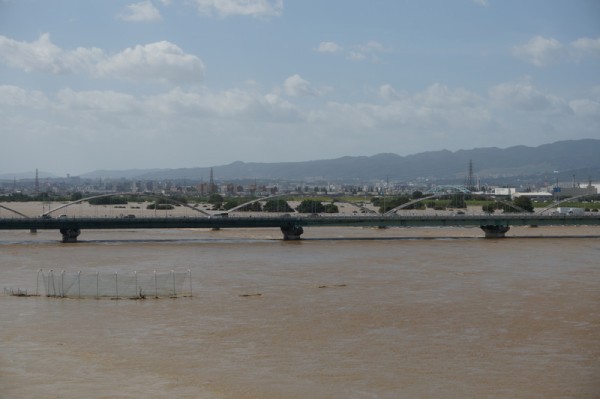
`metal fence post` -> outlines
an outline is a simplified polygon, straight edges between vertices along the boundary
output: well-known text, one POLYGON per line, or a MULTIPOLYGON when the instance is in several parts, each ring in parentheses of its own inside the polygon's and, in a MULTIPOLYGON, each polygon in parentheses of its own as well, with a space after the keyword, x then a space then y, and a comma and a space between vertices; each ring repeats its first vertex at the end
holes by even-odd
POLYGON ((172 271, 171 269, 171 273, 173 285, 173 297, 176 297, 175 279, 175 278, 173 269, 172 271))
POLYGON ((42 269, 39 269, 38 274, 37 272, 36 285, 36 296, 40 295, 39 294, 38 292, 39 282, 39 276, 42 271, 42 269))
POLYGON ((53 295, 55 291, 54 288, 54 270, 50 269, 50 272, 48 272, 48 288, 46 291, 46 295, 49 296, 53 296, 51 295, 50 294, 50 277, 52 277, 52 291, 53 295))
POLYGON ((64 286, 64 276, 65 270, 63 269, 61 273, 61 277, 60 292, 60 296, 64 298, 65 297, 64 286))

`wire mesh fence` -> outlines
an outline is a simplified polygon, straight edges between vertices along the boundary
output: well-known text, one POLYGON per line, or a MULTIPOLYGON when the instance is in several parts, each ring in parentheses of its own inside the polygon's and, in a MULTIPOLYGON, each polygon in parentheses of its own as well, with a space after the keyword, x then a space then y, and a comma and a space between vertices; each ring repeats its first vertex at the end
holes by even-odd
POLYGON ((102 273, 98 272, 93 273, 87 272, 56 272, 52 270, 46 271, 40 270, 37 275, 36 290, 36 296, 43 290, 48 297, 89 298, 140 299, 147 298, 171 298, 192 296, 192 282, 191 271, 183 272, 155 272, 151 273, 125 272, 102 273))

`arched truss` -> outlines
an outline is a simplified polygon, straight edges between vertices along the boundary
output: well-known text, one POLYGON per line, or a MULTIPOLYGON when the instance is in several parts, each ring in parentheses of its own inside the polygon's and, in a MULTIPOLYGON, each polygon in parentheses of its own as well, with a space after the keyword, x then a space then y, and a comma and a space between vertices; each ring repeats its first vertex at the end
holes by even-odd
POLYGON ((19 215, 26 218, 28 218, 30 217, 20 212, 5 206, 1 205, 0 204, 0 208, 4 209, 19 215))
POLYGON ((415 204, 423 201, 441 197, 448 195, 450 195, 446 193, 443 193, 431 195, 428 196, 419 198, 403 204, 396 207, 388 211, 383 214, 385 217, 397 212, 396 211, 406 208, 407 208, 415 204))
POLYGON ((543 208, 535 213, 540 214, 541 214, 549 210, 557 207, 561 204, 565 202, 569 202, 578 199, 586 197, 596 196, 599 194, 585 194, 577 196, 566 198, 562 200, 560 200, 548 206, 543 208))
MULTIPOLYGON (((463 194, 463 192, 450 192, 442 191, 438 193, 417 199, 416 199, 401 205, 390 210, 384 213, 384 216, 388 216, 394 213, 399 210, 407 208, 415 204, 423 201, 442 197, 457 194, 463 194)), ((520 207, 510 203, 503 201, 495 199, 495 201, 512 208, 520 212, 526 213, 529 212, 520 207)), ((445 187, 461 187, 459 186, 442 186, 445 187)), ((478 194, 479 196, 486 197, 486 195, 478 194)), ((468 194, 471 192, 467 190, 468 194)))
POLYGON ((98 198, 110 197, 115 196, 134 196, 150 198, 159 199, 164 199, 172 203, 180 205, 188 208, 198 212, 206 216, 210 216, 210 214, 204 211, 197 208, 181 202, 175 200, 169 197, 161 195, 155 194, 150 194, 131 192, 123 192, 119 193, 114 193, 97 195, 80 199, 78 200, 67 203, 52 209, 45 212, 40 216, 45 217, 57 211, 76 204, 98 198))
POLYGON ((426 191, 425 194, 439 195, 444 194, 444 195, 457 194, 471 194, 470 190, 463 186, 455 185, 440 185, 432 188, 426 191))
MULTIPOLYGON (((294 196, 292 197, 303 196, 310 197, 311 194, 278 194, 276 195, 259 198, 246 202, 228 210, 224 213, 228 213, 234 212, 247 206, 253 204, 257 202, 280 198, 294 196)), ((341 201, 336 199, 336 201, 340 203, 344 203, 356 206, 361 210, 367 213, 375 213, 371 209, 361 206, 355 204, 347 201, 341 201)), ((336 198, 332 196, 331 198, 336 198)))
POLYGON ((276 194, 278 195, 274 195, 266 197, 257 198, 246 202, 228 210, 223 213, 229 213, 237 211, 247 206, 261 201, 265 201, 273 199, 282 198, 282 197, 291 196, 288 194, 276 194))

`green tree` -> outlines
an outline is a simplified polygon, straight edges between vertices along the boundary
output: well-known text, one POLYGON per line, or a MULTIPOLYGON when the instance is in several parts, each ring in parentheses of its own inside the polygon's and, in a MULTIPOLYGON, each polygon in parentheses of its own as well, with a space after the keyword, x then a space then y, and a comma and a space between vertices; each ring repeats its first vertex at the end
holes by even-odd
POLYGON ((496 208, 496 204, 494 203, 488 203, 483 205, 482 206, 482 211, 488 213, 494 213, 494 212, 496 208))
POLYGON ((320 201, 310 199, 306 199, 301 202, 301 204, 295 209, 300 213, 320 213, 324 212, 325 207, 324 206, 320 201))
POLYGON ((217 209, 221 208, 222 205, 224 201, 224 199, 221 195, 217 194, 211 194, 207 202, 213 205, 213 207, 217 209))
POLYGON ((329 203, 324 206, 324 213, 339 213, 339 209, 338 206, 333 203, 329 203))
POLYGON ((223 208, 226 210, 229 210, 241 204, 240 203, 238 200, 234 199, 229 199, 223 204, 223 208))
POLYGON ((264 211, 269 212, 292 212, 294 211, 285 200, 271 199, 267 200, 263 208, 264 211))
POLYGON ((524 210, 528 212, 533 212, 534 210, 533 204, 530 197, 525 196, 519 196, 513 201, 514 205, 515 205, 524 210))
POLYGON ((406 203, 410 202, 411 199, 407 196, 403 195, 402 196, 390 197, 376 197, 372 199, 372 204, 379 207, 379 212, 382 213, 388 212, 390 210, 406 203))
POLYGON ((247 205, 239 209, 240 211, 245 212, 262 212, 262 207, 261 203, 257 201, 247 205))

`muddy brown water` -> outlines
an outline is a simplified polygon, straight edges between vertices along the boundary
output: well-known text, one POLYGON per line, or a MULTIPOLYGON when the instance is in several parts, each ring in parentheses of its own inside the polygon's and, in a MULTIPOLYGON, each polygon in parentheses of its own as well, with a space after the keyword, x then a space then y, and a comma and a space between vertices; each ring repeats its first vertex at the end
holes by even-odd
POLYGON ((300 242, 284 242, 278 229, 83 231, 77 244, 61 244, 59 232, 0 231, 0 286, 34 291, 37 270, 150 272, 154 270, 192 270, 193 298, 131 300, 59 299, 0 295, 0 398, 466 398, 600 398, 600 231, 596 228, 512 228, 506 239, 487 240, 479 229, 365 229, 307 228, 300 242))

